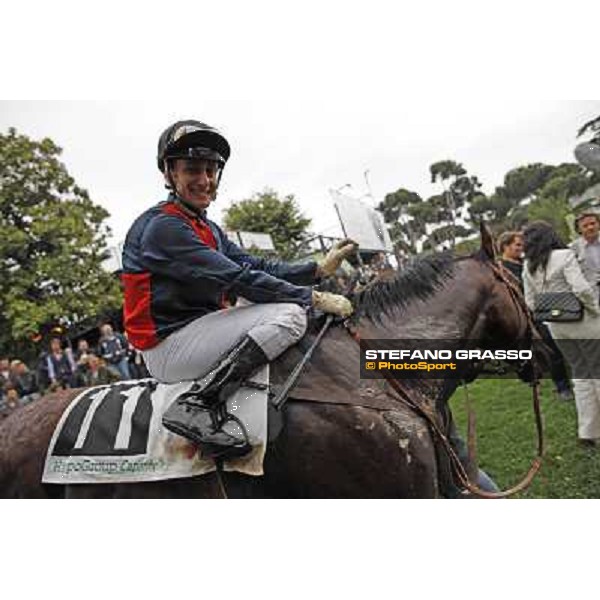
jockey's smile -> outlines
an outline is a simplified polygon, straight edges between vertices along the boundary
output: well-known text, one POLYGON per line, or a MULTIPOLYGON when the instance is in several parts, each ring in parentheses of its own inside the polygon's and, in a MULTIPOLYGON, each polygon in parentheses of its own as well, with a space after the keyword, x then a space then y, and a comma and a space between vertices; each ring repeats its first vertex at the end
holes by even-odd
POLYGON ((187 203, 199 210, 206 210, 215 197, 218 184, 218 176, 219 170, 218 165, 215 161, 196 158, 191 159, 179 159, 174 161, 172 167, 169 172, 178 195, 187 203))

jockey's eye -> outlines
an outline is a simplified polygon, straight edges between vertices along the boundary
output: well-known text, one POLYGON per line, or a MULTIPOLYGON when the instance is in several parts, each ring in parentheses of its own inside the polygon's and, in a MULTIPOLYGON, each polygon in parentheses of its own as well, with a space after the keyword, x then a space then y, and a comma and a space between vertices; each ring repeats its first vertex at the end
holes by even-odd
POLYGON ((184 172, 190 175, 196 175, 204 173, 210 178, 214 178, 218 171, 218 165, 215 161, 203 160, 194 160, 192 161, 186 161, 184 168, 184 172))

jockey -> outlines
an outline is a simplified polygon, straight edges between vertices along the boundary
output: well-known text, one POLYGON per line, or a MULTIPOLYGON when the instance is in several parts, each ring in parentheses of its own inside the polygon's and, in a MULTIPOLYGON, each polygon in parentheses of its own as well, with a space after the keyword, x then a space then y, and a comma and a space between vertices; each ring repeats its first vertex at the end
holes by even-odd
POLYGON ((188 120, 175 123, 163 132, 158 143, 158 166, 170 191, 167 200, 152 207, 137 218, 127 234, 123 250, 124 322, 128 339, 143 355, 150 374, 159 381, 167 383, 200 379, 213 370, 214 375, 208 384, 190 399, 175 401, 162 418, 165 427, 195 442, 208 455, 240 454, 248 450, 247 440, 226 430, 219 415, 225 399, 220 391, 225 385, 230 392, 260 366, 274 359, 304 335, 307 323, 307 309, 314 307, 324 312, 346 317, 354 310, 348 299, 339 295, 313 291, 310 286, 323 277, 332 275, 345 258, 357 250, 351 239, 340 242, 318 263, 290 264, 252 256, 230 241, 220 227, 207 218, 206 211, 216 196, 223 169, 230 155, 230 144, 218 130, 198 121, 188 120), (234 306, 237 295, 241 295, 253 304, 234 306))

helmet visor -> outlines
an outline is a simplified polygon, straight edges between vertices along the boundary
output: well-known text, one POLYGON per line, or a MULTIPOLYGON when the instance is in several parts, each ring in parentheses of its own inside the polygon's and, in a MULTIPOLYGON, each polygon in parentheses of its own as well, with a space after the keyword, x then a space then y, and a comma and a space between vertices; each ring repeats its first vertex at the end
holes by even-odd
POLYGON ((225 165, 225 159, 216 151, 209 148, 201 147, 192 147, 168 152, 164 159, 173 159, 177 158, 186 159, 194 159, 194 158, 207 160, 216 162, 221 168, 225 165))

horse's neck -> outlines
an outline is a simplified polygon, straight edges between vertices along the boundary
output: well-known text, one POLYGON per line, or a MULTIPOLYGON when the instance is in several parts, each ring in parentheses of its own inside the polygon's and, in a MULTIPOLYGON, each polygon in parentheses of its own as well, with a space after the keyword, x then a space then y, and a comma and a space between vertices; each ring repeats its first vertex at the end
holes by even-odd
MULTIPOLYGON (((438 293, 423 301, 417 301, 397 315, 384 316, 381 323, 376 323, 371 319, 363 317, 358 324, 358 331, 363 339, 397 340, 431 340, 433 350, 436 340, 444 340, 444 349, 456 350, 462 346, 465 339, 474 339, 482 332, 485 319, 483 311, 486 299, 485 287, 482 282, 476 283, 475 278, 462 276, 461 271, 468 273, 477 267, 462 262, 456 266, 456 275, 438 293)), ((442 402, 448 399, 461 384, 459 380, 444 380, 408 379, 403 381, 406 387, 417 389, 431 398, 442 402)))
POLYGON ((400 339, 456 340, 457 346, 462 339, 470 338, 480 329, 478 325, 483 317, 482 309, 483 299, 482 290, 474 284, 466 285, 456 276, 436 294, 423 301, 415 301, 408 307, 395 315, 393 310, 378 323, 371 319, 364 317, 360 319, 358 327, 363 337, 374 339, 400 339))

